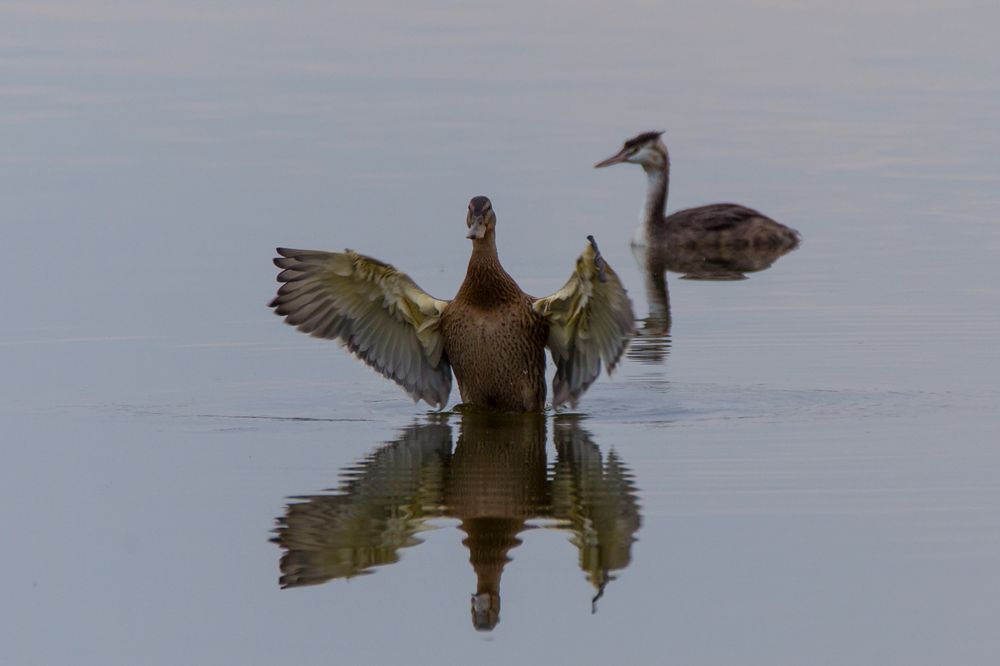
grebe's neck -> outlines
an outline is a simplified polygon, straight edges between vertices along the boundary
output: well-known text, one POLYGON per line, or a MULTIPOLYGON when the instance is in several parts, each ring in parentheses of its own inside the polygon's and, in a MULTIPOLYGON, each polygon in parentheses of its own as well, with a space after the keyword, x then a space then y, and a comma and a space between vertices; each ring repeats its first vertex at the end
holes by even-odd
POLYGON ((645 204, 641 214, 641 224, 651 229, 662 226, 665 215, 665 209, 669 185, 669 158, 666 154, 663 167, 643 166, 646 172, 648 181, 645 204))

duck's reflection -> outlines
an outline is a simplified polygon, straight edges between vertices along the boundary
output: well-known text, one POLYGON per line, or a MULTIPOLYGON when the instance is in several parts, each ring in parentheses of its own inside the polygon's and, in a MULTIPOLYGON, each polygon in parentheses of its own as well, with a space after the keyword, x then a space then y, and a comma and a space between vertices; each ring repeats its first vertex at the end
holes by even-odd
POLYGON ((747 279, 749 273, 764 271, 778 259, 798 246, 712 244, 708 243, 690 243, 685 245, 648 247, 632 245, 632 251, 644 279, 649 315, 641 322, 641 327, 630 345, 628 356, 634 360, 647 363, 663 362, 670 350, 671 313, 669 289, 666 277, 668 271, 681 274, 681 279, 726 281, 747 279))
POLYGON ((278 518, 277 536, 273 540, 285 550, 280 562, 282 587, 298 587, 369 573, 372 567, 393 563, 399 560, 399 550, 421 543, 416 534, 423 529, 427 518, 440 515, 440 497, 451 447, 450 427, 443 424, 427 424, 406 429, 396 441, 380 448, 359 463, 343 470, 341 483, 334 494, 293 497, 283 516, 278 518))
POLYGON ((613 452, 604 455, 573 416, 556 416, 553 422, 556 462, 547 466, 545 416, 466 413, 460 417, 458 438, 453 451, 451 427, 444 422, 415 425, 404 430, 399 438, 344 471, 342 484, 331 494, 295 497, 279 519, 274 540, 282 549, 280 586, 294 587, 370 573, 373 567, 397 562, 400 549, 421 543, 417 535, 431 518, 450 517, 459 520, 477 579, 477 589, 472 598, 472 621, 477 630, 491 630, 500 620, 500 580, 511 550, 521 544, 519 537, 532 520, 551 521, 555 529, 568 530, 579 551, 579 565, 595 588, 595 604, 614 573, 628 566, 640 519, 631 472, 613 452))

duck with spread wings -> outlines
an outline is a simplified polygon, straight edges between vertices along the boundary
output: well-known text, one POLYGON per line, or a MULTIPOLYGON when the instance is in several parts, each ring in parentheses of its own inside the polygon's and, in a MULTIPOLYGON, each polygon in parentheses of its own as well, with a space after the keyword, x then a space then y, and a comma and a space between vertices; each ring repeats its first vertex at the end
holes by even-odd
POLYGON ((270 305, 286 322, 315 337, 337 340, 367 364, 402 387, 411 397, 442 409, 447 404, 453 371, 464 403, 505 411, 537 411, 545 408, 545 346, 556 364, 552 401, 553 408, 568 403, 574 406, 605 366, 609 374, 616 366, 634 330, 634 316, 629 299, 617 275, 603 259, 592 236, 563 288, 543 299, 526 295, 500 264, 495 243, 496 215, 487 196, 477 196, 470 200, 466 223, 473 248, 464 282, 452 301, 433 298, 393 266, 349 250, 330 252, 277 248, 278 281, 283 283, 270 305))

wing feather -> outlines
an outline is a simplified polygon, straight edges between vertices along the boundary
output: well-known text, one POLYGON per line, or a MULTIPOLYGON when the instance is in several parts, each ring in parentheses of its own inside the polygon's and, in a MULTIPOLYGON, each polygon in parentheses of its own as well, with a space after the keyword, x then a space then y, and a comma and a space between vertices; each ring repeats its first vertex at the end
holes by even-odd
POLYGON ((629 298, 617 275, 603 259, 592 236, 588 236, 589 243, 577 261, 575 270, 565 285, 552 295, 535 300, 533 308, 548 319, 550 326, 547 344, 557 369, 553 382, 553 403, 556 407, 568 401, 573 406, 599 375, 602 363, 609 374, 614 370, 634 332, 634 316, 629 298))
POLYGON ((349 250, 339 253, 278 248, 279 257, 273 261, 280 270, 276 279, 282 283, 270 305, 286 322, 315 337, 338 340, 371 367, 398 384, 416 400, 421 399, 434 406, 442 407, 446 404, 451 386, 451 367, 443 352, 443 339, 439 328, 440 317, 448 302, 433 298, 421 289, 407 276, 390 265, 349 250))

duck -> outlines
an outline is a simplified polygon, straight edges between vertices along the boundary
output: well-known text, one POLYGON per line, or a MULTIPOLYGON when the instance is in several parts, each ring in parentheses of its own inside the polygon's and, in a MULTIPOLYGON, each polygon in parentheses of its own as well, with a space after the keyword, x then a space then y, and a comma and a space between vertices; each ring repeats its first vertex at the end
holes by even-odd
POLYGON ((552 407, 574 406, 604 368, 611 375, 633 334, 635 318, 627 292, 590 235, 565 286, 547 297, 537 298, 527 295, 501 265, 496 248, 496 213, 488 196, 472 197, 466 215, 467 237, 473 245, 464 280, 453 300, 441 300, 426 293, 410 277, 389 264, 349 249, 339 252, 277 248, 278 282, 282 283, 270 306, 285 322, 314 337, 335 340, 377 372, 398 384, 410 397, 442 410, 448 402, 454 373, 464 405, 508 412, 542 411, 546 408, 545 349, 549 351, 556 368, 552 384, 552 407))
POLYGON ((687 248, 710 246, 795 249, 800 243, 800 233, 751 208, 735 203, 718 203, 680 210, 669 215, 665 214, 670 175, 670 162, 668 150, 661 138, 664 131, 649 131, 626 140, 618 153, 595 164, 593 168, 602 168, 621 163, 640 164, 647 175, 648 183, 646 199, 641 215, 641 223, 631 240, 632 246, 687 248))

